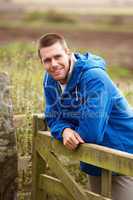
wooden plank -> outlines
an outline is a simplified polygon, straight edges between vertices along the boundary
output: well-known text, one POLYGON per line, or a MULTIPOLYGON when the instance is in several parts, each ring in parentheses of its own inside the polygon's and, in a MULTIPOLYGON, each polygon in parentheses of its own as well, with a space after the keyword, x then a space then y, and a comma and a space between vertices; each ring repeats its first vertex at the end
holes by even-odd
MULTIPOLYGON (((43 189, 47 190, 48 193, 52 195, 62 196, 63 198, 64 200, 64 198, 68 200, 74 200, 74 199, 69 192, 64 186, 60 180, 44 174, 41 174, 40 177, 39 186, 42 190, 43 189)), ((111 200, 108 198, 102 197, 101 195, 97 194, 94 193, 86 190, 84 190, 84 191, 88 197, 89 200, 111 200)))
POLYGON ((47 160, 48 165, 55 174, 62 182, 64 186, 65 187, 67 188, 75 200, 88 200, 88 198, 84 192, 83 191, 81 187, 77 184, 73 178, 61 164, 61 163, 52 152, 49 151, 49 150, 42 139, 41 141, 41 138, 37 137, 36 142, 36 148, 38 151, 40 155, 45 160, 47 160))
MULTIPOLYGON (((45 117, 44 118, 44 113, 38 113, 40 114, 35 114, 30 116, 31 118, 35 118, 33 117, 36 116, 38 123, 37 121, 38 125, 38 130, 46 130, 48 129, 45 117)), ((18 114, 13 116, 13 121, 15 128, 18 128, 24 126, 26 122, 24 121, 27 120, 27 115, 25 114, 18 114)))
POLYGON ((87 190, 86 192, 85 190, 86 195, 88 196, 89 200, 112 200, 110 198, 101 196, 102 195, 97 194, 87 190))
POLYGON ((74 200, 74 199, 71 194, 70 194, 68 190, 66 190, 66 189, 60 180, 59 179, 46 175, 42 174, 41 173, 39 182, 39 186, 41 189, 45 189, 48 193, 49 194, 55 196, 53 195, 61 196, 64 200, 64 198, 68 200, 74 200))
POLYGON ((101 193, 103 196, 111 198, 112 196, 112 172, 108 171, 109 170, 102 169, 101 184, 101 193))
POLYGON ((44 173, 46 165, 45 161, 42 159, 36 150, 35 145, 36 137, 38 129, 38 123, 37 116, 34 116, 33 121, 33 128, 34 132, 33 137, 33 150, 32 157, 33 155, 32 160, 33 160, 32 165, 32 200, 42 200, 42 196, 43 198, 43 200, 47 200, 47 195, 44 190, 39 190, 38 184, 39 180, 39 175, 42 173, 44 173))
POLYGON ((46 130, 44 131, 48 130, 48 129, 46 121, 44 114, 45 113, 42 113, 38 114, 34 114, 37 116, 38 126, 38 130, 44 130, 42 131, 46 130))
MULTIPOLYGON (((83 144, 78 147, 76 151, 71 151, 64 147, 61 142, 57 141, 58 140, 53 140, 52 143, 52 149, 55 153, 60 155, 60 154, 68 156, 70 159, 75 160, 73 159, 77 160, 92 164, 93 165, 112 171, 122 174, 130 176, 133 176, 133 154, 131 154, 113 149, 98 145, 94 144, 83 144)), ((51 140, 50 137, 45 135, 45 132, 38 131, 38 136, 43 142, 48 149, 49 147, 49 145, 47 145, 48 140, 51 144, 51 140)))
POLYGON ((44 121, 45 117, 44 113, 34 113, 33 117, 34 116, 37 116, 37 120, 41 120, 44 121))

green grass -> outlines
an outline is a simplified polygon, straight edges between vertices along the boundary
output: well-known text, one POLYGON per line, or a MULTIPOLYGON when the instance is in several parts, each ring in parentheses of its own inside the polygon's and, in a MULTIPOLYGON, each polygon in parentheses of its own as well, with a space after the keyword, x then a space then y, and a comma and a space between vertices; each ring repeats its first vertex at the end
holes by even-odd
POLYGON ((97 9, 92 9, 87 13, 67 13, 66 11, 62 12, 61 11, 56 9, 44 11, 36 11, 26 12, 21 14, 21 17, 16 18, 15 20, 11 20, 9 14, 9 20, 8 18, 1 15, 0 26, 0 28, 8 28, 10 29, 19 28, 23 29, 30 28, 46 30, 45 26, 48 29, 76 31, 80 30, 86 31, 86 30, 114 32, 133 32, 133 27, 132 20, 125 20, 126 17, 130 17, 133 18, 133 9, 123 10, 120 9, 119 11, 115 9, 99 9, 95 8, 97 9))
POLYGON ((35 44, 29 45, 30 44, 17 43, 13 43, 15 44, 10 44, 7 46, 1 48, 0 51, 0 71, 5 71, 8 73, 11 80, 12 92, 13 101, 14 105, 14 112, 18 114, 22 113, 37 112, 37 111, 41 112, 43 109, 43 97, 42 99, 43 94, 42 87, 43 75, 44 71, 43 68, 39 62, 39 60, 35 51, 36 46, 35 44))
POLYGON ((115 66, 114 66, 107 68, 108 73, 109 73, 112 78, 112 79, 117 80, 123 79, 123 80, 127 79, 131 79, 132 77, 132 75, 129 69, 124 67, 118 66, 119 65, 115 66))
POLYGON ((65 23, 72 24, 76 22, 76 21, 72 14, 70 14, 68 15, 67 13, 55 10, 49 10, 44 12, 40 11, 35 11, 29 12, 24 15, 23 20, 28 22, 37 21, 47 22, 52 23, 50 22, 56 23, 60 23, 58 24, 62 23, 60 24, 65 23))
POLYGON ((133 14, 133 8, 131 7, 132 8, 128 7, 129 8, 123 7, 125 8, 115 7, 117 8, 111 7, 113 8, 109 7, 103 8, 96 7, 94 8, 88 9, 88 11, 84 12, 82 12, 82 14, 86 14, 101 15, 109 15, 107 16, 115 15, 119 16, 121 15, 128 16, 132 16, 133 14))

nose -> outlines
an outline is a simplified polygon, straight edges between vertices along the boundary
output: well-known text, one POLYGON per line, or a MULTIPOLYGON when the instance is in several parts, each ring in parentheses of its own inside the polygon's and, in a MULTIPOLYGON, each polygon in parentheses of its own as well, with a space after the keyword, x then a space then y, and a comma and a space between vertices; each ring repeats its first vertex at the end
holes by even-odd
POLYGON ((52 67, 57 67, 57 61, 53 58, 52 60, 51 58, 51 63, 52 67))

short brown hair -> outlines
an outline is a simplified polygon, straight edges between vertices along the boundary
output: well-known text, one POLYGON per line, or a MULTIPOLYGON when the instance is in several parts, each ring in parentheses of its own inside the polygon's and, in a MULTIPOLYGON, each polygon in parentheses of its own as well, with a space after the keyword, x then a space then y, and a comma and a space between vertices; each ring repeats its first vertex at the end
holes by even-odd
POLYGON ((46 34, 40 37, 40 39, 38 41, 38 55, 41 60, 40 50, 41 48, 48 47, 56 43, 57 42, 58 42, 65 48, 67 48, 67 45, 65 40, 64 37, 59 34, 53 33, 50 33, 46 34))

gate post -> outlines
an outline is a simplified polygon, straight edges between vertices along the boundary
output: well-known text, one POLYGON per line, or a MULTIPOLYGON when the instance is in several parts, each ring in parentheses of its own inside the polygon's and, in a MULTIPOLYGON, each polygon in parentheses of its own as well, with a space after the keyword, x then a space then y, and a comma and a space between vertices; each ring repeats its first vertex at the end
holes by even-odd
POLYGON ((42 191, 39 187, 39 182, 40 174, 44 174, 44 173, 46 169, 46 164, 45 162, 38 153, 36 149, 36 137, 38 130, 39 125, 38 122, 38 117, 39 116, 35 115, 33 117, 33 150, 32 157, 33 155, 32 160, 32 200, 46 200, 48 199, 47 195, 43 189, 42 191))

